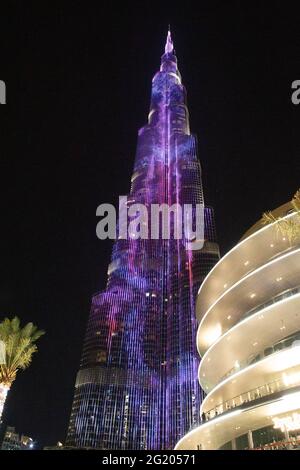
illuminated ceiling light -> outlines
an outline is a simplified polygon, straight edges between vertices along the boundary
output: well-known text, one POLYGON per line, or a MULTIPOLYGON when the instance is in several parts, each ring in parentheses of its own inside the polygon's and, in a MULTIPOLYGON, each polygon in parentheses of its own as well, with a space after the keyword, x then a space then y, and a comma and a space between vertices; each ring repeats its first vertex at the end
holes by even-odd
POLYGON ((280 282, 282 279, 282 277, 279 277, 275 279, 277 280, 275 281, 280 282))
POLYGON ((247 266, 249 263, 248 259, 245 263, 244 261, 244 265, 247 266))
POLYGON ((300 381, 300 372, 296 372, 288 375, 285 373, 283 373, 283 379, 285 386, 288 386, 298 384, 300 381))
POLYGON ((150 293, 148 292, 146 292, 146 297, 149 297, 150 295, 150 293))
POLYGON ((273 419, 274 425, 274 429, 279 429, 283 432, 290 431, 295 431, 300 429, 300 414, 295 412, 290 416, 285 417, 281 418, 275 417, 273 419))
POLYGON ((280 330, 285 330, 286 329, 286 325, 285 327, 283 320, 281 320, 281 325, 280 330))
POLYGON ((253 345, 253 346, 257 346, 258 342, 254 342, 253 345))
POLYGON ((210 362, 210 358, 208 358, 207 361, 210 362))
POLYGON ((222 333, 222 329, 220 324, 218 323, 217 325, 209 329, 205 336, 206 343, 209 345, 213 344, 221 335, 222 333))
POLYGON ((259 319, 263 319, 264 317, 264 315, 260 315, 259 318, 259 319))
POLYGON ((227 318, 229 321, 231 319, 231 315, 228 315, 227 318))
POLYGON ((281 240, 286 241, 286 237, 282 237, 284 238, 281 240))
POLYGON ((288 403, 290 409, 297 408, 299 408, 299 403, 300 393, 298 392, 294 392, 296 393, 288 393, 280 398, 280 400, 285 401, 288 403))
POLYGON ((256 295, 255 293, 254 293, 253 292, 250 296, 251 299, 257 296, 256 295))
POLYGON ((271 242, 270 247, 273 248, 274 246, 273 242, 272 244, 271 242))
POLYGON ((226 282, 224 285, 224 288, 227 288, 228 284, 226 282))
POLYGON ((240 429, 240 426, 238 426, 234 428, 237 430, 240 429))

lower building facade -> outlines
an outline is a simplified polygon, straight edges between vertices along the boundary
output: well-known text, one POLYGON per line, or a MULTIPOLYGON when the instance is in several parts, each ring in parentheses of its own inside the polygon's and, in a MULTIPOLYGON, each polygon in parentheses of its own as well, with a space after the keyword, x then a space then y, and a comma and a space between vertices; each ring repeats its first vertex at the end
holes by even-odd
POLYGON ((33 439, 27 436, 23 435, 20 436, 16 431, 14 427, 7 426, 3 441, 1 446, 1 450, 32 450, 34 447, 34 443, 33 439))
MULTIPOLYGON (((199 381, 206 394, 200 410, 202 424, 192 429, 176 445, 176 450, 259 449, 290 449, 300 447, 300 235, 290 239, 279 229, 276 221, 265 226, 261 220, 244 235, 239 243, 218 262, 206 278, 199 290, 196 309, 199 322, 197 337, 198 351, 202 358, 198 373, 199 381)), ((273 211, 274 215, 285 222, 299 222, 299 216, 290 202, 273 211)))

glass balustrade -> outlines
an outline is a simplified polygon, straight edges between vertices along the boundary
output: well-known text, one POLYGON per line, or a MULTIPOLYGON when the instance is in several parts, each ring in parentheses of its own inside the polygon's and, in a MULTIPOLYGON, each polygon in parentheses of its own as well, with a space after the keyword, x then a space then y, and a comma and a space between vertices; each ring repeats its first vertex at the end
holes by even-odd
MULTIPOLYGON (((264 385, 242 393, 230 399, 218 404, 213 408, 207 412, 202 414, 202 422, 204 422, 244 404, 272 394, 278 392, 288 389, 292 386, 300 385, 300 372, 297 377, 291 381, 285 375, 281 378, 279 378, 274 381, 264 385)), ((282 349, 286 349, 289 347, 293 347, 295 341, 300 341, 300 332, 285 339, 273 346, 273 354, 279 351, 275 348, 280 344, 282 344, 282 349)))
POLYGON ((221 382, 235 373, 249 366, 250 365, 254 364, 268 356, 275 353, 287 348, 291 347, 296 341, 300 341, 300 331, 283 339, 269 347, 268 347, 256 354, 252 354, 246 359, 239 362, 237 360, 235 366, 232 368, 222 376, 218 383, 222 383, 221 382))

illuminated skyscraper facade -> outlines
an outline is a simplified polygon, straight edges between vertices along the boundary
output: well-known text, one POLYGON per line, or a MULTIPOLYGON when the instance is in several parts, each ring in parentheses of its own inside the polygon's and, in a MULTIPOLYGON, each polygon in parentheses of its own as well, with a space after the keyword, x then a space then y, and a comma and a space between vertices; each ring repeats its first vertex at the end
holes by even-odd
MULTIPOLYGON (((119 237, 114 244, 111 262, 108 269, 108 280, 106 290, 93 296, 80 367, 76 381, 74 398, 66 445, 107 449, 164 449, 173 448, 175 444, 191 427, 199 422, 199 408, 202 396, 197 379, 199 361, 195 343, 197 324, 194 305, 197 292, 203 279, 219 258, 219 252, 215 234, 213 212, 211 208, 205 206, 205 243, 201 251, 189 250, 186 239, 165 239, 160 235, 158 239, 127 239, 119 237)), ((169 31, 159 73, 153 77, 150 111, 147 124, 139 131, 131 189, 127 204, 128 208, 135 203, 143 203, 148 209, 153 204, 203 204, 203 196, 200 164, 197 158, 197 144, 195 136, 190 133, 188 110, 186 104, 186 92, 181 80, 170 32, 169 31)))

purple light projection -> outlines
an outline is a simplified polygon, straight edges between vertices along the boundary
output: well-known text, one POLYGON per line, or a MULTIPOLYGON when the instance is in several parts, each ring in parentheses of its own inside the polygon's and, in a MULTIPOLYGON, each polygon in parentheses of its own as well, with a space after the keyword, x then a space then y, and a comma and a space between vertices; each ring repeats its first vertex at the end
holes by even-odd
MULTIPOLYGON (((111 262, 108 269, 108 280, 106 290, 93 296, 80 367, 76 381, 74 398, 67 439, 68 445, 106 449, 172 449, 177 441, 194 425, 199 422, 199 409, 202 395, 197 379, 199 361, 195 343, 197 325, 194 307, 196 293, 203 279, 218 259, 219 251, 216 241, 212 208, 205 207, 205 245, 201 251, 186 250, 187 240, 150 240, 118 239, 114 244, 111 262)), ((150 112, 147 124, 139 131, 134 169, 128 207, 136 202, 143 203, 150 210, 150 204, 190 204, 203 203, 203 197, 200 164, 197 157, 195 136, 190 134, 185 88, 182 84, 170 32, 168 32, 165 52, 162 57, 160 70, 153 78, 150 112)))

